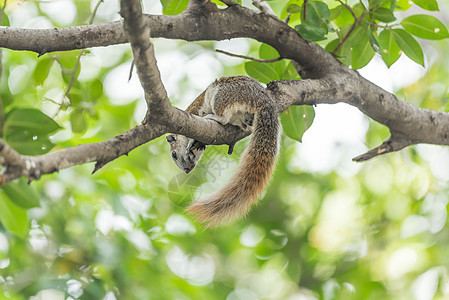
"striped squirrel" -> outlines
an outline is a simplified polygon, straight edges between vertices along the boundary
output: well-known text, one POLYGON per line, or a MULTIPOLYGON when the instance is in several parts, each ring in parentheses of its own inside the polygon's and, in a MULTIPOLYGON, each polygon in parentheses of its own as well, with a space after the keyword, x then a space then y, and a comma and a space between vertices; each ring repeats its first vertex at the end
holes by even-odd
MULTIPOLYGON (((246 215, 253 204, 257 202, 273 172, 277 160, 279 133, 279 123, 272 98, 263 87, 254 79, 244 76, 230 76, 216 80, 185 110, 191 113, 206 118, 214 120, 224 125, 229 123, 239 127, 243 130, 249 130, 253 132, 248 146, 242 156, 236 173, 227 185, 207 199, 194 202, 187 210, 191 214, 200 222, 205 223, 207 227, 214 227, 232 222, 246 215)), ((169 134, 166 138, 171 147, 171 156, 178 167, 186 173, 190 172, 196 165, 205 149, 205 145, 199 142, 181 135, 169 134)))

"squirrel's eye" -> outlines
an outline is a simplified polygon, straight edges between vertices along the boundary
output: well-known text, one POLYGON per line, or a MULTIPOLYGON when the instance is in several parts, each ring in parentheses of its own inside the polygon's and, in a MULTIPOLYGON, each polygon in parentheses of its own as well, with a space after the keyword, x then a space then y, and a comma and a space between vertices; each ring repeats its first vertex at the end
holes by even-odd
POLYGON ((177 159, 177 155, 175 151, 172 151, 171 154, 172 158, 176 160, 177 159))

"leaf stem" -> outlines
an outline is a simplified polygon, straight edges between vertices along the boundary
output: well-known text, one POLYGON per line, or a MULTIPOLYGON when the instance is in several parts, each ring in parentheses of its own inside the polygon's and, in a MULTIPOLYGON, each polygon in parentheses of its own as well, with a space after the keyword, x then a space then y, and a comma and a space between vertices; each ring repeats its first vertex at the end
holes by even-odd
POLYGON ((241 58, 250 60, 263 63, 270 63, 279 61, 283 59, 283 57, 279 57, 271 59, 262 59, 254 58, 242 55, 232 53, 222 50, 218 49, 214 50, 219 53, 225 54, 229 56, 241 58))
POLYGON ((369 11, 365 10, 360 17, 357 17, 352 9, 348 5, 344 3, 340 0, 336 0, 339 2, 346 8, 348 9, 354 18, 355 19, 354 22, 348 32, 344 37, 342 40, 333 51, 333 54, 336 54, 347 40, 359 22, 362 21, 369 11))
MULTIPOLYGON (((80 67, 80 61, 82 56, 86 53, 86 49, 82 49, 78 55, 75 64, 74 69, 73 67, 71 78, 68 85, 65 93, 64 94, 65 97, 68 101, 70 107, 71 103, 69 95, 72 88, 74 84, 77 79, 77 73, 80 67)), ((95 6, 92 13, 91 17, 89 18, 88 25, 92 25, 100 5, 105 0, 99 0, 95 6)), ((64 102, 64 101, 61 101, 61 103, 59 108, 59 110, 64 102)))
POLYGON ((398 24, 382 25, 378 24, 371 21, 366 20, 364 21, 371 25, 376 27, 381 28, 387 29, 392 27, 398 24))
POLYGON ((303 11, 303 22, 306 21, 306 12, 307 4, 308 0, 304 0, 303 7, 304 8, 303 11))

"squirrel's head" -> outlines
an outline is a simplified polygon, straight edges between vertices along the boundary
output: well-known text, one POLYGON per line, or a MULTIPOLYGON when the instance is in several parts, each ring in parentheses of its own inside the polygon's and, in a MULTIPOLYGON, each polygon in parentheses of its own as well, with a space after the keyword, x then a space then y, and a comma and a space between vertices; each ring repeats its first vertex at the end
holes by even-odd
POLYGON ((199 142, 181 135, 173 134, 169 134, 165 137, 170 146, 171 150, 171 156, 175 163, 181 170, 187 174, 194 169, 197 163, 201 157, 205 149, 205 145, 199 142))

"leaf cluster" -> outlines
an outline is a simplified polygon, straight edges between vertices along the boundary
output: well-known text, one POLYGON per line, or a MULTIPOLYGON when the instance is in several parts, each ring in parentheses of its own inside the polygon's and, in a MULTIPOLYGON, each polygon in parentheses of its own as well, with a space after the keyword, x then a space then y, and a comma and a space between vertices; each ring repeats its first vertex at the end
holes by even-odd
MULTIPOLYGON (((398 60, 402 52, 419 65, 424 66, 424 57, 422 48, 416 38, 435 40, 449 38, 449 33, 445 25, 433 15, 421 13, 410 15, 400 20, 402 12, 407 10, 412 6, 408 1, 398 0, 363 0, 351 6, 343 1, 310 1, 290 0, 280 11, 281 16, 290 15, 290 22, 302 37, 308 40, 322 43, 326 49, 334 54, 344 63, 354 69, 359 69, 365 66, 373 57, 375 53, 379 53, 388 67, 398 60)), ((428 11, 439 11, 437 0, 427 1, 415 0, 415 4, 428 11)), ((279 2, 274 0, 267 2, 272 3, 279 2)))

